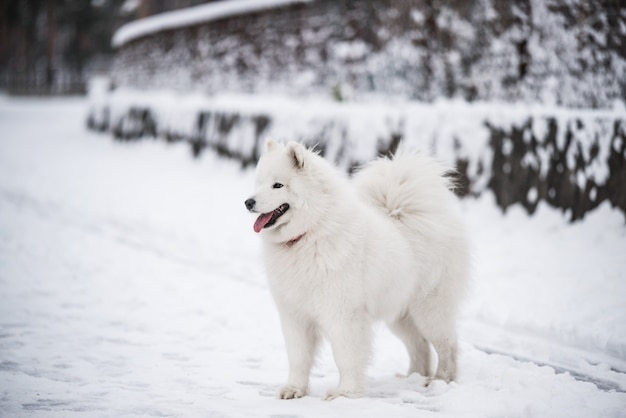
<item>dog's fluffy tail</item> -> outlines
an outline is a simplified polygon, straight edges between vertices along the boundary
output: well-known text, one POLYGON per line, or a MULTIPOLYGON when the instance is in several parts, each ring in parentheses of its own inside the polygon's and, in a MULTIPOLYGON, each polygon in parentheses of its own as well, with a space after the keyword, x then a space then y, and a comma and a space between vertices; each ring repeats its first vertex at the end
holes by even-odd
POLYGON ((420 285, 425 293, 435 288, 440 296, 446 301, 444 305, 433 306, 433 312, 440 312, 455 310, 467 289, 470 271, 470 255, 468 237, 460 211, 452 191, 454 183, 450 175, 454 172, 431 158, 424 155, 403 152, 390 159, 380 159, 365 166, 354 178, 358 191, 368 204, 389 217, 410 244, 419 263, 420 285))
POLYGON ((454 188, 454 182, 451 176, 453 170, 447 168, 432 158, 421 154, 402 152, 390 159, 381 158, 366 165, 354 176, 355 185, 361 194, 370 204, 381 209, 393 219, 410 229, 417 229, 424 233, 442 216, 446 216, 450 206, 451 192, 454 188))

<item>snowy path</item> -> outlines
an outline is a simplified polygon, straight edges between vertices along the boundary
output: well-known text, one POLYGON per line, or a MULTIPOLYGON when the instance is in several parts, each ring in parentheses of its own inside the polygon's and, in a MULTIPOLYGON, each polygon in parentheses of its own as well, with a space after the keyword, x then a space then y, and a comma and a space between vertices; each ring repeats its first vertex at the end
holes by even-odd
POLYGON ((0 416, 128 416, 281 417, 542 416, 626 416, 626 229, 622 215, 604 207, 581 223, 570 226, 558 214, 544 208, 532 220, 516 209, 503 217, 488 198, 462 202, 476 244, 476 274, 474 288, 461 322, 460 382, 447 385, 439 383, 423 389, 421 377, 399 378, 409 362, 399 342, 382 328, 378 333, 365 398, 322 402, 321 397, 338 379, 329 351, 325 348, 312 377, 312 396, 296 401, 279 401, 273 396, 286 375, 285 356, 277 317, 266 287, 251 219, 242 204, 252 188, 252 172, 241 172, 235 164, 207 156, 193 161, 186 146, 147 141, 130 144, 115 143, 108 137, 83 130, 85 102, 79 99, 19 100, 0 97, 0 416))

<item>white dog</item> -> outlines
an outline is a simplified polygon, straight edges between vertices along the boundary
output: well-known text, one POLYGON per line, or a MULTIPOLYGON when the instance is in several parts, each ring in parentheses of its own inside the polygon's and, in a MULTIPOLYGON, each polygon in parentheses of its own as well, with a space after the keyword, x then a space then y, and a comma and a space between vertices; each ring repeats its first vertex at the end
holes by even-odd
POLYGON ((309 376, 321 337, 329 340, 340 375, 339 387, 328 392, 326 400, 340 396, 357 397, 363 393, 365 372, 370 354, 373 321, 384 320, 406 346, 410 356, 409 372, 429 376, 429 342, 440 359, 433 377, 448 382, 455 379, 457 371, 457 339, 455 329, 455 317, 468 280, 469 256, 463 226, 453 209, 449 180, 443 176, 447 170, 428 157, 403 153, 391 159, 380 159, 367 165, 350 180, 320 156, 294 141, 284 145, 269 140, 266 144, 266 151, 258 163, 255 195, 245 202, 248 211, 260 214, 254 224, 254 231, 261 232, 264 259, 270 287, 280 316, 289 362, 288 383, 278 391, 282 399, 300 398, 307 393, 309 376))

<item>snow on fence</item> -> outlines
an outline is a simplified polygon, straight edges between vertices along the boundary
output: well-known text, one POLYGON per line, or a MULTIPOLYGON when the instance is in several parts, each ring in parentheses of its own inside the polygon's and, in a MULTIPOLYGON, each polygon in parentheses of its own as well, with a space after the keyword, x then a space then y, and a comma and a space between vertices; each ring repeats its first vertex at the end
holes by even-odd
POLYGON ((91 129, 111 132, 118 140, 132 140, 149 137, 188 142, 196 156, 208 149, 241 162, 244 167, 254 165, 260 155, 265 137, 287 140, 295 139, 318 148, 323 155, 348 171, 362 163, 395 150, 398 144, 427 152, 456 167, 460 177, 460 195, 479 195, 487 190, 493 191, 499 206, 504 209, 518 202, 531 214, 541 201, 568 212, 571 220, 577 220, 606 200, 626 213, 626 112, 622 109, 611 111, 586 111, 498 104, 470 104, 454 101, 440 101, 433 104, 410 102, 382 102, 360 103, 335 102, 325 99, 276 97, 264 95, 184 95, 168 92, 143 92, 121 89, 108 93, 92 94, 88 125, 91 129))

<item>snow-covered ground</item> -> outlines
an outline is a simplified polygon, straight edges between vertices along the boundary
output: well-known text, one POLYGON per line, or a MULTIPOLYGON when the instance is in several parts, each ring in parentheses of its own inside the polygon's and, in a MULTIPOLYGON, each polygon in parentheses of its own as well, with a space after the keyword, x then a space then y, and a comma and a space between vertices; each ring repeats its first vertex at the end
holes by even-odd
POLYGON ((502 216, 488 196, 461 202, 476 246, 474 284, 459 326, 461 339, 460 379, 449 385, 438 382, 425 389, 419 376, 397 377, 408 367, 408 358, 399 342, 382 328, 378 332, 365 397, 324 402, 320 398, 339 379, 328 348, 323 351, 312 378, 312 395, 297 401, 278 401, 274 395, 286 376, 286 361, 277 317, 264 278, 252 216, 245 212, 243 202, 253 188, 253 172, 207 153, 195 161, 184 144, 169 145, 160 141, 121 143, 85 130, 85 99, 0 99, 0 416, 71 416, 336 417, 455 417, 544 416, 557 417, 626 416, 626 229, 623 215, 605 205, 579 223, 569 225, 560 214, 543 206, 532 218, 515 208, 502 216))

